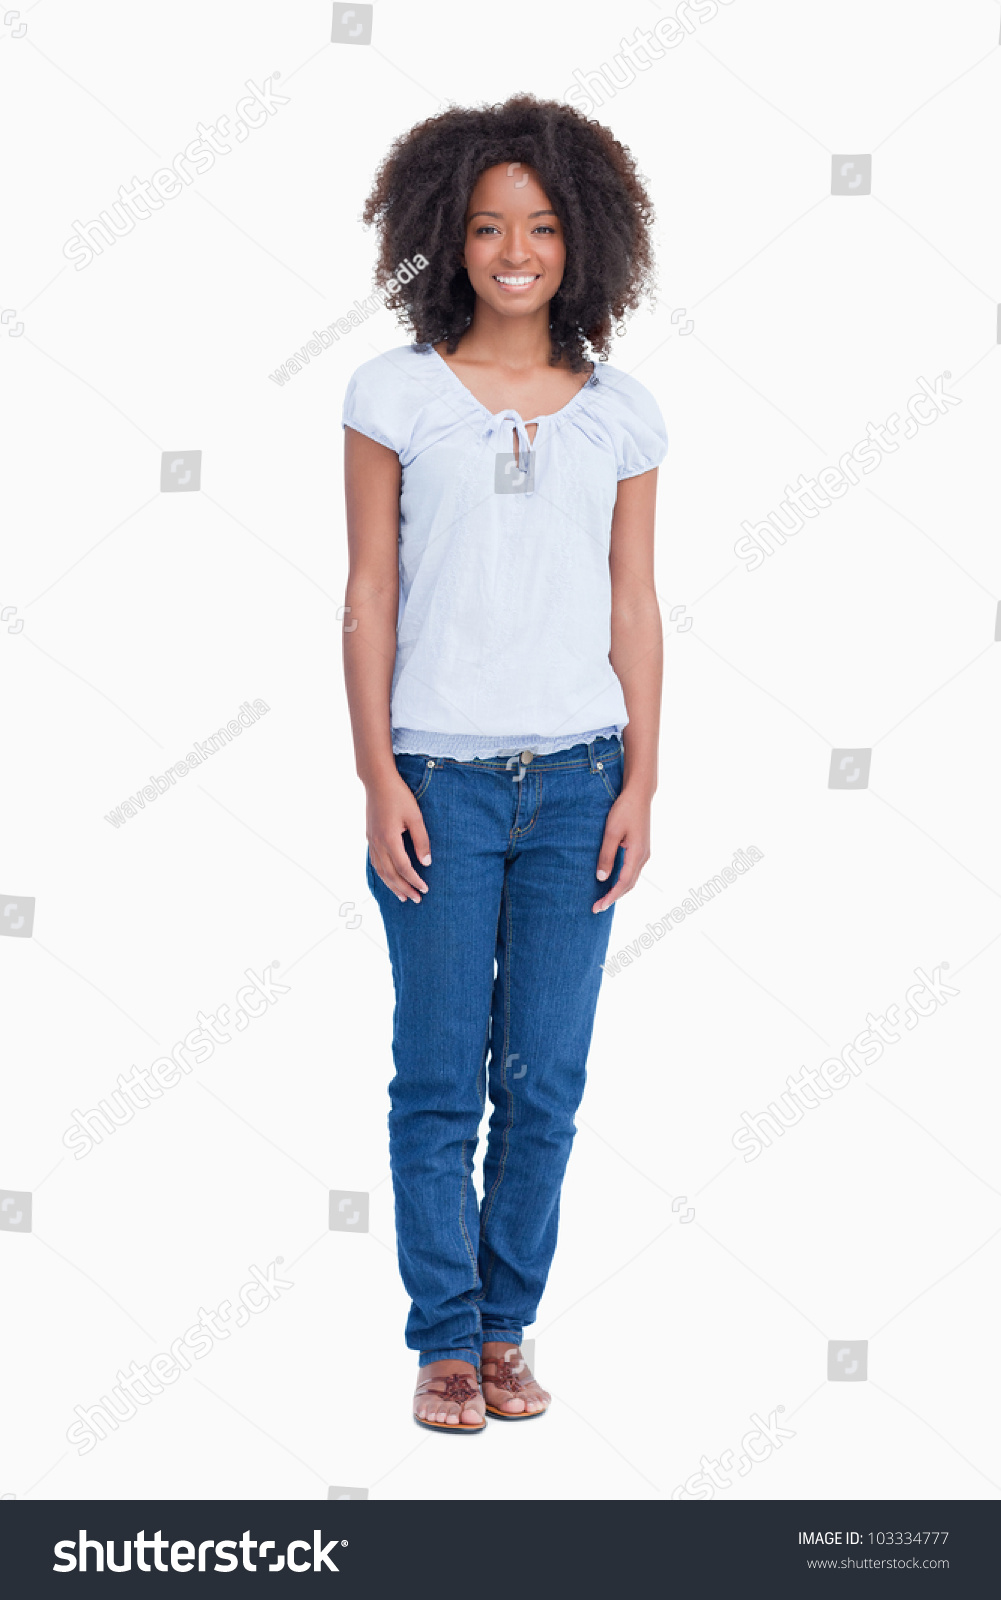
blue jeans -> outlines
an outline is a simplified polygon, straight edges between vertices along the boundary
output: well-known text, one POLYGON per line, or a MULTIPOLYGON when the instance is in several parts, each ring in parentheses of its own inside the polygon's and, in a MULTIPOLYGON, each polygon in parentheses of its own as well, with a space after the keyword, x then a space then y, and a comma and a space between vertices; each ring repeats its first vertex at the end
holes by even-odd
POLYGON ((389 1131, 400 1271, 412 1304, 406 1327, 406 1344, 420 1353, 420 1364, 453 1357, 479 1365, 482 1341, 520 1343, 524 1324, 533 1322, 555 1249, 561 1186, 573 1137, 614 908, 595 915, 590 907, 619 877, 622 851, 604 885, 595 876, 607 815, 623 784, 620 740, 601 738, 530 762, 397 755, 396 767, 418 800, 428 833, 433 865, 419 867, 408 834, 403 839, 411 862, 430 887, 420 904, 399 901, 367 863, 367 881, 384 918, 396 994, 389 1131), (479 1205, 471 1176, 487 1087, 492 1105, 484 1165, 484 1198, 479 1205))

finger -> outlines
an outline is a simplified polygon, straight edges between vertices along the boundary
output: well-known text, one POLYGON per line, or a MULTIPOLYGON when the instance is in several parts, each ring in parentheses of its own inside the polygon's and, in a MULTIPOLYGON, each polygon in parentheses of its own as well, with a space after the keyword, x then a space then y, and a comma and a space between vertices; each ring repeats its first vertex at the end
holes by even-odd
POLYGON ((612 821, 612 813, 610 812, 604 831, 597 864, 596 875, 599 881, 603 882, 607 880, 614 868, 617 851, 625 836, 623 828, 612 821))
POLYGON ((631 865, 629 858, 628 847, 626 847, 626 855, 623 869, 614 887, 593 905, 592 910, 597 913, 606 910, 634 887, 639 877, 643 862, 638 859, 631 865))
POLYGON ((406 851, 402 834, 370 843, 370 852, 373 856, 373 863, 378 873, 398 897, 414 899, 419 903, 419 896, 414 892, 418 889, 426 893, 429 887, 413 866, 406 851))
POLYGON ((388 889, 402 902, 408 899, 407 886, 396 871, 388 853, 385 849, 370 843, 369 853, 375 873, 388 889))
POLYGON ((395 871, 402 880, 408 897, 416 903, 420 903, 420 891, 427 892, 429 887, 413 866, 406 851, 402 834, 387 845, 387 851, 395 871))
POLYGON ((415 802, 412 810, 408 810, 404 816, 404 822, 411 839, 415 854, 422 865, 429 866, 431 862, 430 843, 419 806, 415 802))

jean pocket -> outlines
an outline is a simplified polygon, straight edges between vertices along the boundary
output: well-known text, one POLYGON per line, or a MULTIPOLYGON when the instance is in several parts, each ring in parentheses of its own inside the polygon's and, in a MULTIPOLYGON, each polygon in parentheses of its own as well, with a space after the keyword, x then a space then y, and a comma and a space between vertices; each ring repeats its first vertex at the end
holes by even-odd
POLYGON ((614 802, 620 795, 623 782, 623 760, 621 746, 617 753, 602 756, 599 767, 599 771, 611 800, 614 802))
POLYGON ((415 799, 419 801, 426 791, 435 768, 435 763, 430 758, 407 754, 397 754, 395 760, 398 772, 410 789, 415 799))

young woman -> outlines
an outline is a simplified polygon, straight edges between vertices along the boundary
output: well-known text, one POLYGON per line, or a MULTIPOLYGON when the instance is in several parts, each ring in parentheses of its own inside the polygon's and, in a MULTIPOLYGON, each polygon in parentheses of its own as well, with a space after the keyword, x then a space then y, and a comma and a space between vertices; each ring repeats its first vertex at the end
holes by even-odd
POLYGON ((606 360, 612 329, 649 289, 651 206, 628 151, 604 128, 568 106, 520 95, 499 106, 445 111, 395 141, 363 214, 380 229, 379 279, 416 340, 362 364, 350 380, 343 411, 349 555, 344 658, 358 773, 367 791, 368 882, 383 915, 396 993, 389 1133, 400 1269, 412 1303, 405 1336, 420 1358, 414 1420, 456 1434, 483 1430, 486 1416, 523 1421, 543 1414, 551 1401, 519 1356, 523 1326, 534 1321, 555 1248, 561 1184, 570 1151, 614 903, 634 885, 649 855, 650 805, 655 790, 663 640, 652 561, 657 468, 668 447, 661 412, 647 389, 623 371, 588 360, 587 348, 606 360), (479 1204, 471 1175, 487 1089, 492 1105, 479 1204))

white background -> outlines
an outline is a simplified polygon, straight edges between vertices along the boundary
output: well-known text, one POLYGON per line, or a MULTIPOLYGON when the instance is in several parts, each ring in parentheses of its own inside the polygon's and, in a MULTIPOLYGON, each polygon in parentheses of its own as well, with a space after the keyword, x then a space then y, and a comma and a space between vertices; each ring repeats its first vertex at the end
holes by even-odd
POLYGON ((3 762, 0 895, 36 897, 34 937, 0 939, 4 1096, 0 1185, 33 1194, 33 1231, 1 1230, 6 1388, 0 1491, 20 1497, 317 1497, 366 1488, 372 1497, 666 1498, 773 1412, 794 1435, 715 1498, 995 1497, 998 1231, 997 993, 1001 954, 997 673, 999 359, 999 23, 996 2, 734 0, 595 112, 634 153, 656 203, 660 299, 630 321, 611 358, 656 395, 671 435, 658 509, 659 583, 667 637, 662 769, 649 871, 614 916, 614 951, 752 843, 764 859, 603 987, 554 1268, 535 1330, 538 1374, 556 1397, 546 1420, 459 1444, 414 1429, 386 1150, 392 988, 380 918, 364 882, 364 793, 355 775, 339 661, 345 556, 339 408, 351 370, 409 335, 381 311, 279 388, 267 374, 371 289, 375 242, 358 215, 391 139, 448 103, 494 102, 521 88, 554 99, 664 12, 656 5, 415 6, 377 0, 371 46, 332 44, 330 4, 76 5, 38 0, 0 38, 8 244, 1 291, 6 545, 0 582, 3 762), (61 1141, 74 1109, 94 1106, 135 1063, 147 1066, 271 962, 290 990, 261 1018, 80 1161, 61 1141), (733 551, 741 526, 777 508, 786 485, 833 462, 941 372, 960 399, 752 573, 733 551), (75 1415, 280 1255, 291 1288, 85 1456, 65 1437, 75 1415), (820 1065, 941 962, 959 993, 750 1163, 731 1144, 743 1111, 762 1111, 803 1065, 820 1065), (80 272, 62 253, 72 230, 175 154, 274 73, 289 104, 80 272), (105 815, 258 696, 270 714, 120 829, 105 815), (371 1193, 369 1234, 328 1231, 328 1189, 371 1193), (161 452, 203 451, 200 493, 160 494, 161 452), (832 156, 872 152, 872 195, 831 196, 832 156), (828 1341, 870 1341, 866 1382, 828 1382, 828 1341), (873 750, 866 790, 828 788, 832 748, 873 750))

